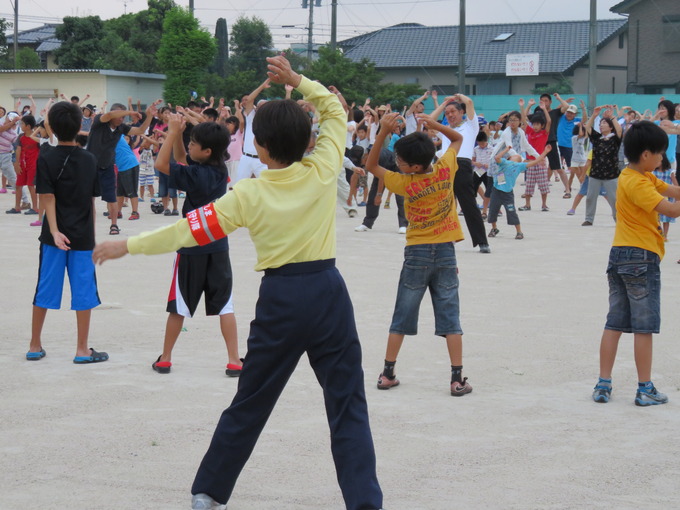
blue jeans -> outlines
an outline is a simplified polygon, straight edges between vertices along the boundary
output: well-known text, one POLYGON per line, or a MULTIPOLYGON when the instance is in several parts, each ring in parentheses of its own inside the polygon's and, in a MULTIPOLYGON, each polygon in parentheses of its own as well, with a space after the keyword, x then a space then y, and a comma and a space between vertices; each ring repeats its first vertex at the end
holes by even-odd
POLYGON ((607 270, 609 286, 609 309, 605 329, 620 331, 628 333, 659 333, 660 327, 660 257, 653 252, 634 247, 621 247, 615 246, 611 248, 607 270))
POLYGON ((416 336, 420 304, 425 292, 429 288, 435 316, 435 335, 444 336, 451 334, 463 334, 459 318, 460 313, 458 289, 459 283, 454 244, 449 242, 446 243, 426 244, 406 246, 404 252, 404 263, 400 276, 395 307, 390 329, 390 333, 416 336))

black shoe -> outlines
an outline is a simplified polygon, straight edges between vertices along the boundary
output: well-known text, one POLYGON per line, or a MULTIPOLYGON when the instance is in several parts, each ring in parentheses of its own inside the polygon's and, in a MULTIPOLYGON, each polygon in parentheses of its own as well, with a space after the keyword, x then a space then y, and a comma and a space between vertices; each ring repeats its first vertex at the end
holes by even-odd
POLYGON ((480 244, 479 247, 479 252, 481 253, 486 253, 484 254, 492 253, 488 244, 480 244))
POLYGON ((171 370, 172 363, 170 362, 161 362, 160 359, 160 355, 157 360, 157 361, 152 364, 152 368, 157 372, 163 374, 169 374, 171 370))

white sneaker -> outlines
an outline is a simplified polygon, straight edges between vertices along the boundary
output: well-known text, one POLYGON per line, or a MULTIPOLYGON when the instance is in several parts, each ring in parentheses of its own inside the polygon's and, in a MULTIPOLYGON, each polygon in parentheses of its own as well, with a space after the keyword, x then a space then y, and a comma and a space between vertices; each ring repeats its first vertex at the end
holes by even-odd
POLYGON ((354 228, 354 230, 357 232, 365 232, 370 230, 370 228, 363 224, 362 224, 354 228))
POLYGON ((209 495, 203 493, 192 495, 192 503, 191 510, 221 510, 227 507, 218 503, 213 500, 209 495))
POLYGON ((351 219, 352 218, 356 217, 357 213, 357 211, 353 209, 349 209, 351 210, 348 210, 348 215, 351 219))
POLYGON ((401 234, 406 234, 407 230, 407 227, 402 227, 404 226, 400 227, 399 226, 398 233, 401 234))

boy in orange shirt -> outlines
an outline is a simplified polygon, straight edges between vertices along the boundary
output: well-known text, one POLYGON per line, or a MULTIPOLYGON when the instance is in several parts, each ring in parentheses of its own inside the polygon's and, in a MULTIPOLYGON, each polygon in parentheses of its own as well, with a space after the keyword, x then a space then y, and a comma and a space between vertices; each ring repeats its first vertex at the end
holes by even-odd
POLYGON ((392 133, 397 126, 399 115, 391 112, 381 119, 381 128, 366 163, 366 169, 376 177, 384 180, 385 187, 394 193, 405 197, 404 204, 408 224, 403 266, 399 281, 396 303, 387 343, 384 369, 378 378, 377 389, 388 389, 398 385, 399 381, 394 374, 394 366, 405 335, 416 335, 419 308, 426 289, 430 288, 435 316, 435 335, 445 337, 451 363, 451 396, 461 396, 471 392, 472 388, 462 376, 462 331, 459 319, 458 279, 454 243, 464 239, 455 205, 453 183, 458 167, 456 157, 462 142, 462 135, 448 126, 443 126, 427 115, 417 115, 426 129, 436 129, 451 141, 449 148, 433 166, 435 150, 432 140, 424 132, 415 132, 400 139, 395 143, 396 163, 401 173, 391 172, 378 165, 380 150, 388 133, 392 133))
POLYGON ((647 120, 632 124, 625 135, 624 152, 630 164, 620 173, 617 191, 617 223, 607 269, 610 307, 600 345, 600 378, 594 389, 593 400, 599 403, 608 403, 612 389, 611 376, 621 333, 633 333, 635 360, 638 376, 638 387, 634 403, 640 407, 668 403, 668 397, 658 391, 651 380, 652 354, 652 335, 660 331, 660 261, 664 254, 664 241, 659 223, 659 213, 673 218, 680 216, 680 203, 670 203, 665 197, 680 198, 680 187, 666 184, 655 177, 651 172, 659 166, 668 143, 668 137, 662 129, 647 120))

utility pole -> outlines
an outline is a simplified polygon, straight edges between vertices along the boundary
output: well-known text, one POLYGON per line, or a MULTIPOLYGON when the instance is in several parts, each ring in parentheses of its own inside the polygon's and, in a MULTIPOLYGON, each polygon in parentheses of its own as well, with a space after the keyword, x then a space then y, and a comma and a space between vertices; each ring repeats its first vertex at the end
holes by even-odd
POLYGON ((19 4, 19 0, 14 0, 14 39, 13 43, 14 53, 14 58, 15 68, 19 67, 18 66, 18 24, 19 4))
POLYGON ((330 43, 332 52, 335 52, 336 48, 337 38, 337 0, 333 0, 331 5, 332 9, 331 18, 331 41, 330 43))
POLYGON ((597 38, 598 34, 597 17, 597 0, 590 0, 590 37, 589 60, 588 89, 588 106, 591 113, 594 107, 595 109, 597 98, 596 76, 597 64, 597 60, 596 56, 597 50, 597 38))
POLYGON ((194 17, 194 0, 189 0, 189 11, 192 17, 194 17))
POLYGON ((312 62, 313 50, 313 14, 314 0, 308 0, 309 6, 309 10, 308 33, 308 43, 307 58, 312 62))
POLYGON ((465 41, 466 15, 465 0, 459 0, 460 10, 459 35, 459 69, 458 92, 461 94, 465 94, 465 81, 466 77, 465 74, 466 62, 465 64, 466 46, 465 41))

